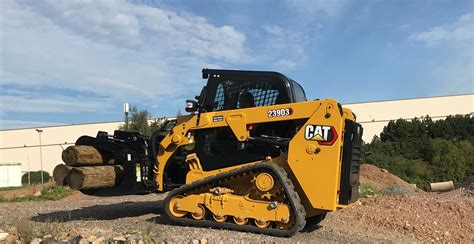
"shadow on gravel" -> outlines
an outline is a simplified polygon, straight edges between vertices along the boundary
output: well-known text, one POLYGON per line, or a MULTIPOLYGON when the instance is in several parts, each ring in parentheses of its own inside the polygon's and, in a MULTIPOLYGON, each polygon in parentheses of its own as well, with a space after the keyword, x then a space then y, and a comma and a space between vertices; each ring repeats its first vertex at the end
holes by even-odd
POLYGON ((139 202, 128 202, 106 205, 96 205, 68 211, 60 211, 42 214, 32 217, 32 221, 39 222, 67 222, 77 220, 113 220, 128 217, 135 217, 148 214, 157 214, 162 215, 162 200, 157 201, 139 202))
POLYGON ((161 211, 161 208, 160 210, 160 215, 155 216, 146 220, 146 221, 157 224, 164 224, 168 225, 171 224, 167 217, 165 216, 164 212, 161 211))
POLYGON ((320 225, 308 225, 304 227, 300 232, 305 233, 310 233, 319 229, 323 227, 320 225))

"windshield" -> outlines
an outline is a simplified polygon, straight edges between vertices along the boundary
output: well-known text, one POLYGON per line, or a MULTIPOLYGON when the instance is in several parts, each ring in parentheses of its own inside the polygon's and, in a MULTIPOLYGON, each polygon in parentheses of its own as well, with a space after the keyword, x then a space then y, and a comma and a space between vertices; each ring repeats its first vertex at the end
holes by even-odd
POLYGON ((295 102, 298 102, 307 101, 305 93, 303 89, 298 83, 293 80, 291 80, 292 82, 294 94, 295 102))

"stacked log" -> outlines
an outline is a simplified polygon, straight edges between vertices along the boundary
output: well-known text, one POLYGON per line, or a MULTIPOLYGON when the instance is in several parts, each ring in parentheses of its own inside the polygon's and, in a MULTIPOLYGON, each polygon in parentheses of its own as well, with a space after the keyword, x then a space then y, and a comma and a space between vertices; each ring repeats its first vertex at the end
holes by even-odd
POLYGON ((66 179, 69 172, 69 171, 73 168, 64 164, 60 164, 56 166, 53 171, 53 178, 57 185, 67 185, 66 179))
POLYGON ((75 190, 84 189, 93 189, 100 188, 113 187, 122 180, 123 171, 123 167, 118 165, 112 166, 108 165, 106 166, 82 167, 76 167, 72 168, 67 177, 67 181, 70 188, 75 190))
POLYGON ((102 152, 91 146, 77 145, 79 146, 71 146, 65 149, 62 153, 62 158, 65 164, 57 165, 53 171, 53 178, 58 185, 69 185, 73 190, 86 189, 93 189, 111 187, 115 186, 123 179, 123 167, 119 165, 114 165, 114 160, 111 153, 102 152))
POLYGON ((107 164, 112 164, 114 163, 111 155, 103 152, 100 152, 95 148, 91 146, 86 146, 80 145, 78 146, 71 146, 65 149, 62 153, 62 158, 66 165, 71 166, 93 166, 107 164))

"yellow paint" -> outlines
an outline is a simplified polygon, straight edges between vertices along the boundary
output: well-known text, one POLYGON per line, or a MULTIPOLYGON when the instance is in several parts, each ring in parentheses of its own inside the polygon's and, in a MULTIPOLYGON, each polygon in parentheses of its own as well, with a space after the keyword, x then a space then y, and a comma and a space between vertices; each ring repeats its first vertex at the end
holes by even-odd
POLYGON ((234 195, 230 193, 218 195, 210 193, 203 193, 201 194, 194 194, 186 196, 182 198, 174 199, 173 204, 177 204, 175 210, 178 214, 184 212, 194 213, 200 211, 199 205, 204 206, 213 214, 219 216, 227 216, 245 219, 253 219, 261 221, 270 221, 287 223, 290 219, 290 210, 288 205, 284 204, 279 204, 273 209, 269 208, 270 202, 264 201, 254 200, 244 196, 234 195))

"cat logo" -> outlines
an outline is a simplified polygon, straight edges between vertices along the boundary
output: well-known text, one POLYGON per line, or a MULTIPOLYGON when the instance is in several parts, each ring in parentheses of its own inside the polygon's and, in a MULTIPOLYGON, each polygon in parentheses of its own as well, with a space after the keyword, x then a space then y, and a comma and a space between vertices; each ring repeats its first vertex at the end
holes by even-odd
POLYGON ((321 145, 333 145, 337 138, 337 133, 334 127, 330 126, 318 125, 307 125, 305 128, 305 139, 308 140, 312 141, 316 141, 321 145))

